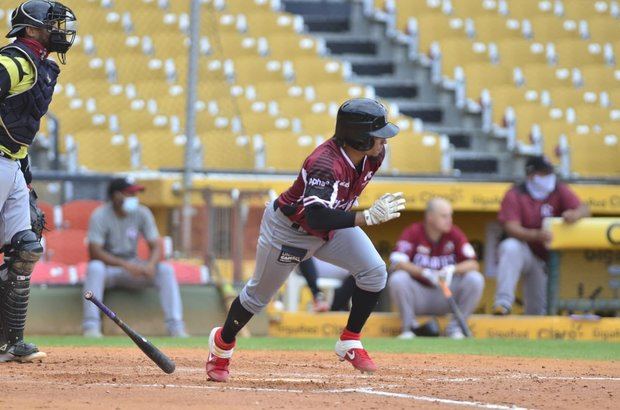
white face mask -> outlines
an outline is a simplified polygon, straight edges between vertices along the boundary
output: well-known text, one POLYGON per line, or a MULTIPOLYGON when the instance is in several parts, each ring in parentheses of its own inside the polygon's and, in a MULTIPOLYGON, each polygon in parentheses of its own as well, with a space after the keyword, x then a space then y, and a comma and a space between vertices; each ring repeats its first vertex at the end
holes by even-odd
POLYGON ((124 198, 122 206, 122 208, 125 213, 129 213, 133 212, 137 210, 139 205, 139 201, 138 197, 134 196, 130 197, 128 197, 124 198))
POLYGON ((554 191, 556 184, 556 174, 543 175, 545 176, 538 175, 534 175, 532 179, 527 181, 526 185, 529 192, 532 197, 537 200, 542 200, 548 197, 550 193, 554 191))

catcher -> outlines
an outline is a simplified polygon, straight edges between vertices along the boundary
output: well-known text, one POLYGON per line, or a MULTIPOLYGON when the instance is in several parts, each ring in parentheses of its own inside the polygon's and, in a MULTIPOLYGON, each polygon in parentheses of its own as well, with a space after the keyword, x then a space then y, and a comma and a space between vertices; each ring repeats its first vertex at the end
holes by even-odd
POLYGON ((0 362, 30 362, 44 358, 46 354, 39 351, 36 345, 23 341, 29 295, 30 279, 34 266, 43 252, 40 240, 44 223, 43 214, 36 208, 36 195, 29 188, 32 178, 29 166, 28 149, 40 127, 40 120, 47 112, 60 70, 55 62, 47 58, 50 52, 56 52, 61 63, 66 63, 65 54, 72 45, 76 34, 75 30, 67 29, 67 23, 76 22, 75 14, 60 2, 32 0, 22 3, 11 14, 11 28, 6 37, 17 37, 14 42, 0 49, 0 250, 4 255, 4 262, 0 268, 0 362), (35 220, 31 226, 31 209, 35 220))

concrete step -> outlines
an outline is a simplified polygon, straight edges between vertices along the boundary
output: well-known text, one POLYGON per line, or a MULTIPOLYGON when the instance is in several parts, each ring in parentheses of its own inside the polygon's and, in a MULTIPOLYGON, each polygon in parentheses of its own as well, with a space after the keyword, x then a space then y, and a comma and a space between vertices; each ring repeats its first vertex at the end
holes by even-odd
POLYGON ((453 158, 453 166, 455 170, 459 170, 463 174, 496 174, 500 171, 499 162, 500 160, 498 156, 490 154, 486 152, 480 152, 468 150, 455 150, 453 158))
POLYGON ((429 103, 398 99, 394 99, 390 100, 398 104, 401 113, 421 120, 425 123, 441 123, 444 117, 443 106, 436 103, 429 103))
POLYGON ((326 47, 332 55, 337 55, 345 57, 349 57, 349 55, 360 56, 374 56, 377 52, 377 46, 375 42, 370 39, 358 39, 347 37, 338 39, 334 38, 324 38, 326 47))
POLYGON ((350 30, 350 23, 349 19, 351 12, 351 4, 348 2, 297 0, 284 0, 282 3, 284 11, 300 15, 303 17, 307 29, 311 32, 345 32, 350 30))

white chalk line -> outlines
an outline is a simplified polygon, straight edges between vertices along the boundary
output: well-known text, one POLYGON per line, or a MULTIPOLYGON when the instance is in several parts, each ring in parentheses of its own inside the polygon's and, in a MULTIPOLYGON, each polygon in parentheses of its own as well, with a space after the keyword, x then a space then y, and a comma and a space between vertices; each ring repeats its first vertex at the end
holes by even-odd
POLYGON ((427 378, 426 381, 433 382, 462 383, 504 379, 531 380, 550 380, 573 381, 620 381, 620 377, 590 376, 549 376, 534 374, 515 374, 511 375, 501 375, 486 377, 463 377, 459 378, 441 377, 437 377, 427 378))
MULTIPOLYGON (((318 390, 285 389, 281 388, 242 387, 232 386, 216 386, 194 385, 164 384, 110 383, 85 383, 80 387, 89 387, 93 386, 100 387, 125 388, 150 388, 165 389, 169 388, 178 389, 210 390, 223 391, 240 391, 263 392, 290 393, 327 394, 355 393, 362 394, 414 400, 444 404, 488 409, 507 410, 527 410, 527 408, 514 405, 510 406, 506 405, 460 400, 447 399, 430 396, 421 396, 404 393, 391 392, 379 390, 369 387, 348 388, 340 389, 318 390)), ((74 384, 63 382, 39 381, 27 380, 27 382, 41 384, 76 386, 74 384)))

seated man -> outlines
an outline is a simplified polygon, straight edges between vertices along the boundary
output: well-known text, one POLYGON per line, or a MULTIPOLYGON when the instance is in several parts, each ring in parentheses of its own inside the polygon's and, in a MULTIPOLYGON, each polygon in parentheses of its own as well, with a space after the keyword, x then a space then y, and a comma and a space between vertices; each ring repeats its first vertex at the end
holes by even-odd
POLYGON ((497 273, 497 284, 493 311, 494 315, 508 315, 511 311, 515 298, 515 289, 522 273, 524 277, 524 290, 525 314, 532 315, 542 315, 546 313, 547 286, 546 262, 548 255, 545 244, 551 240, 550 233, 540 228, 545 217, 562 217, 566 223, 573 223, 581 218, 589 216, 589 209, 566 184, 558 182, 552 165, 543 156, 529 158, 526 164, 526 181, 521 184, 516 184, 505 194, 498 217, 508 238, 504 239, 499 246, 497 273))
MULTIPOLYGON (((484 285, 484 278, 478 271, 479 267, 474 249, 462 231, 452 223, 452 206, 446 199, 434 198, 428 202, 423 223, 415 223, 404 230, 390 257, 391 269, 392 273, 388 281, 391 299, 398 307, 402 322, 402 332, 399 338, 408 339, 420 335, 428 335, 429 328, 434 326, 419 326, 415 315, 444 315, 450 312, 448 303, 439 287, 439 280, 444 280, 452 291, 455 300, 465 317, 472 314, 481 297, 484 285)), ((460 340, 464 335, 454 318, 447 327, 445 335, 460 340)))
MULTIPOLYGON (((103 300, 104 289, 118 287, 141 289, 153 285, 158 288, 160 300, 169 334, 174 337, 187 337, 182 316, 182 304, 178 285, 173 268, 169 265, 160 262, 162 252, 158 232, 153 215, 147 207, 140 205, 136 193, 145 190, 142 186, 136 185, 123 177, 111 181, 108 190, 109 201, 95 210, 90 219, 88 237, 90 260, 84 285, 84 291, 90 290, 99 300, 103 300), (150 249, 149 260, 140 260, 137 256, 138 235, 145 237, 150 249)), ((84 305, 83 334, 88 337, 101 337, 101 322, 99 309, 90 302, 85 300, 84 305)))

